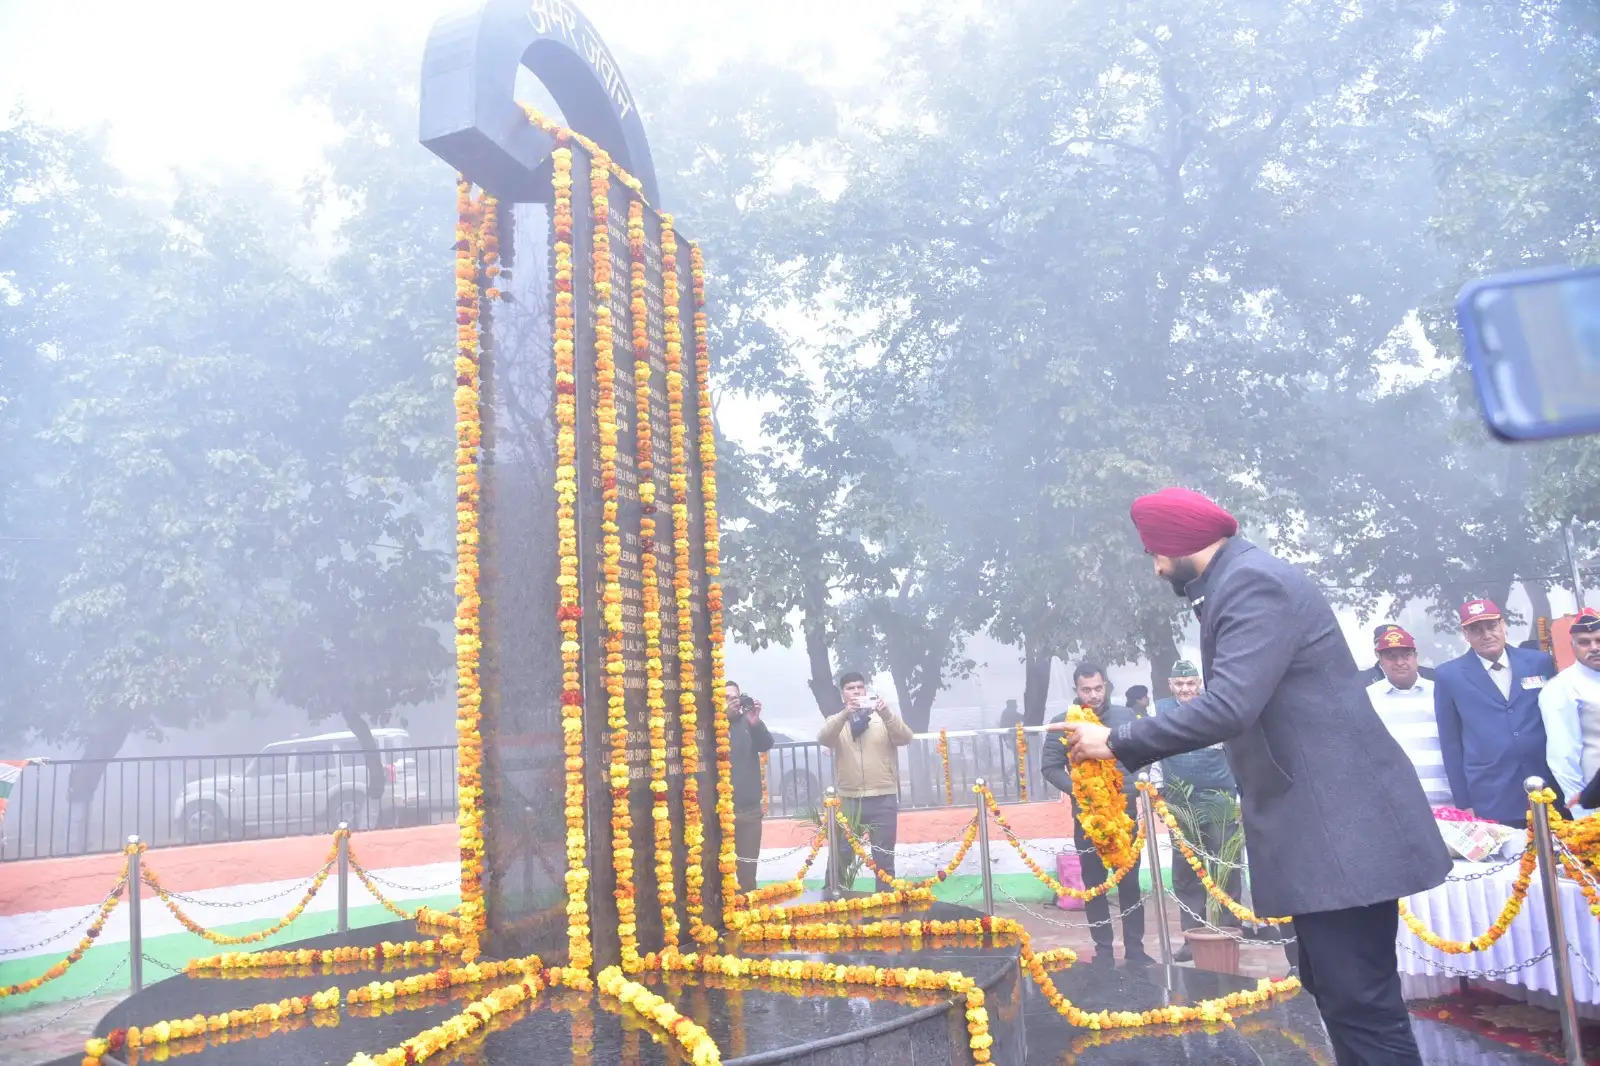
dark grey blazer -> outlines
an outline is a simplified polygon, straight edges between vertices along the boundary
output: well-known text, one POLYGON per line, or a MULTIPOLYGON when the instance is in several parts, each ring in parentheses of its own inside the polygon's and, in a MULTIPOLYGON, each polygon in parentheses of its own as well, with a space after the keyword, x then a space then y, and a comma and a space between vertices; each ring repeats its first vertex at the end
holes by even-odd
POLYGON ((1400 898, 1441 884, 1452 865, 1412 764, 1374 711, 1353 658, 1327 600, 1303 572, 1237 536, 1227 543, 1187 591, 1200 619, 1205 692, 1173 711, 1123 724, 1111 736, 1112 751, 1125 766, 1141 767, 1162 758, 1220 742, 1240 787, 1255 911, 1266 916, 1295 915, 1361 906, 1400 898))

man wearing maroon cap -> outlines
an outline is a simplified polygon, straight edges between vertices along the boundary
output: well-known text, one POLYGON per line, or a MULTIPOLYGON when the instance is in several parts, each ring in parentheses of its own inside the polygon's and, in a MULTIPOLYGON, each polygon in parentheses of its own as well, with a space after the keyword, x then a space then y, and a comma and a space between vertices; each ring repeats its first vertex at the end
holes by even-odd
POLYGON ((1524 782, 1531 775, 1554 781, 1545 759, 1546 736, 1539 707, 1540 690, 1556 673, 1553 658, 1543 651, 1508 647, 1506 626, 1500 608, 1491 600, 1477 599, 1465 602, 1458 611, 1463 634, 1470 646, 1470 651, 1439 666, 1434 683, 1435 713, 1443 759, 1455 806, 1485 819, 1519 827, 1526 824, 1528 800, 1524 782))
POLYGON ((1380 718, 1411 761, 1430 804, 1437 806, 1450 804, 1452 797, 1444 767, 1434 709, 1433 683, 1422 677, 1414 638, 1399 625, 1390 624, 1378 628, 1374 649, 1384 676, 1367 687, 1367 694, 1380 718))
POLYGON ((1237 536, 1237 522, 1213 501, 1186 489, 1169 489, 1134 501, 1131 517, 1157 571, 1198 614, 1206 691, 1168 713, 1124 723, 1114 731, 1088 724, 1071 728, 1073 760, 1114 757, 1130 769, 1220 742, 1240 790, 1254 906, 1262 916, 1292 915, 1302 982, 1317 1002, 1340 1066, 1421 1066, 1397 972, 1398 899, 1442 884, 1452 865, 1410 761, 1373 710, 1354 660, 1327 600, 1305 573, 1237 536))

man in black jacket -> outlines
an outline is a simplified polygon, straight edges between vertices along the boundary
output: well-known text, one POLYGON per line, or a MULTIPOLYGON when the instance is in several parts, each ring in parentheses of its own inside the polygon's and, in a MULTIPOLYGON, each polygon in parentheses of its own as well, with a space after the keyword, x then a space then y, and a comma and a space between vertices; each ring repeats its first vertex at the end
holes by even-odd
MULTIPOLYGON (((1116 887, 1123 928, 1125 961, 1131 965, 1146 965, 1152 960, 1143 948, 1144 918, 1139 881, 1140 862, 1138 858, 1116 887)), ((1094 710, 1102 723, 1113 728, 1135 719, 1133 708, 1111 704, 1109 683, 1099 665, 1081 664, 1074 671, 1075 700, 1078 705, 1094 710)), ((1114 935, 1110 920, 1110 904, 1104 893, 1084 904, 1095 949, 1092 962, 1107 965, 1114 960, 1114 935)), ((1072 791, 1067 748, 1059 731, 1044 733, 1041 773, 1047 782, 1070 796, 1072 791)), ((1083 833, 1074 802, 1074 843, 1079 853, 1085 888, 1092 888, 1103 883, 1109 874, 1092 842, 1083 833)), ((1137 822, 1136 779, 1133 773, 1124 773, 1124 794, 1128 812, 1137 822)), ((1052 720, 1052 726, 1065 722, 1065 712, 1052 720)))
POLYGON ((760 755, 772 748, 772 735, 761 720, 761 702, 743 694, 738 683, 729 680, 725 686, 725 712, 729 717, 730 763, 735 813, 735 844, 738 886, 742 892, 749 892, 757 886, 757 871, 762 837, 762 769, 760 755))
POLYGON ((1339 1066, 1422 1066, 1397 971, 1398 899, 1441 885, 1452 865, 1413 766, 1372 708, 1347 642, 1324 595, 1304 572, 1238 537, 1238 521, 1212 501, 1187 489, 1168 489, 1135 501, 1130 514, 1157 572, 1197 611, 1206 691, 1174 711, 1115 726, 1072 725, 1072 760, 1115 758, 1125 766, 1138 766, 1221 742, 1241 793, 1254 906, 1262 916, 1293 916, 1302 983, 1318 1004, 1339 1066))

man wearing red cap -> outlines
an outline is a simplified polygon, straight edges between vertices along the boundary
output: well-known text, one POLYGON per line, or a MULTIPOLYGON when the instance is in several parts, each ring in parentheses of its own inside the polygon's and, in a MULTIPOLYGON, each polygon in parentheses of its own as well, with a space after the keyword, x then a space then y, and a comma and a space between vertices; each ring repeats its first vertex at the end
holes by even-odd
POLYGON ((1455 806, 1485 819, 1519 827, 1526 824, 1529 800, 1523 783, 1530 775, 1553 781, 1545 759, 1546 736, 1539 708, 1539 692, 1556 673, 1553 659, 1544 651, 1507 647, 1507 632, 1501 609, 1491 600, 1477 599, 1465 602, 1458 611, 1463 634, 1471 648, 1464 655, 1439 665, 1435 680, 1435 712, 1444 763, 1455 806))
POLYGON ((1168 489, 1135 501, 1130 514, 1158 574, 1188 599, 1198 616, 1206 691, 1168 713, 1122 724, 1114 731, 1088 724, 1071 728, 1073 760, 1114 757, 1130 769, 1220 742, 1240 789, 1254 907, 1265 916, 1292 915, 1302 982, 1317 1002, 1340 1066, 1421 1066, 1397 972, 1398 899, 1442 884, 1452 865, 1410 761, 1374 712, 1350 649, 1325 598, 1306 574, 1237 536, 1238 523, 1216 503, 1187 489, 1168 489))
POLYGON ((1539 697, 1540 710, 1546 733, 1546 760, 1560 789, 1569 799, 1569 805, 1581 816, 1593 815, 1594 809, 1579 805, 1586 783, 1600 776, 1600 611, 1585 607, 1576 616, 1569 632, 1575 661, 1545 686, 1539 697))
POLYGON ((1415 641, 1406 630, 1396 624, 1388 624, 1378 628, 1374 648, 1383 677, 1367 687, 1367 694, 1380 718, 1411 761, 1430 804, 1437 806, 1450 804, 1452 797, 1444 766, 1434 709, 1433 684, 1421 675, 1415 641))

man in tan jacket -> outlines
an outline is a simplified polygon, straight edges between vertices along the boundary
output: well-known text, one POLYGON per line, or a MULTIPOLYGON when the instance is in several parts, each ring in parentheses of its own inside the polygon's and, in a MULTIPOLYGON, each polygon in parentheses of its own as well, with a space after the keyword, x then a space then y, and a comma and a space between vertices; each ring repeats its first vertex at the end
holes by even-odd
MULTIPOLYGON (((873 861, 886 875, 893 876, 898 812, 898 747, 910 744, 914 732, 882 698, 869 693, 864 675, 850 671, 840 677, 844 708, 824 721, 818 736, 819 742, 833 750, 836 784, 845 816, 870 839, 873 861)), ((833 859, 836 883, 841 883, 850 850, 843 845, 833 859)))

